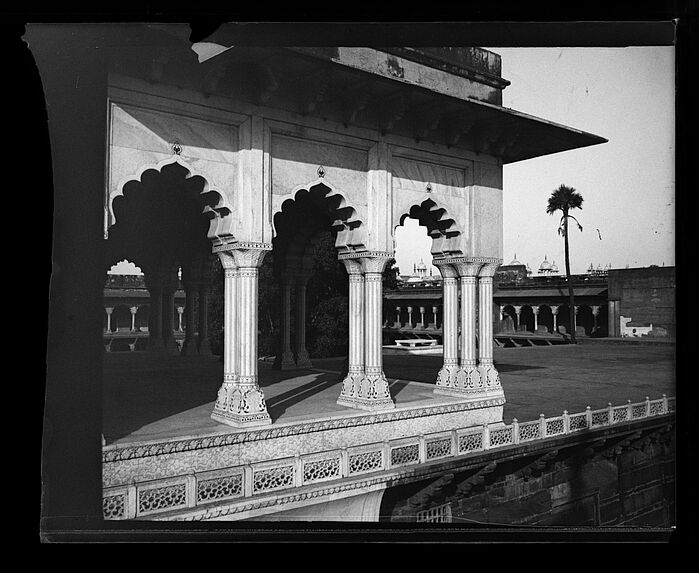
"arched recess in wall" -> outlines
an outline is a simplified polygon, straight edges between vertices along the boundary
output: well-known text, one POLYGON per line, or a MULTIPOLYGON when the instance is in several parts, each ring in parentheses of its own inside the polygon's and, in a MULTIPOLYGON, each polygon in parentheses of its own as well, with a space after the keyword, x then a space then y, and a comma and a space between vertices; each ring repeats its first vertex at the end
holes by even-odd
POLYGON ((463 255, 463 246, 461 242, 463 238, 463 233, 453 217, 448 213, 446 208, 441 206, 431 197, 427 196, 412 205, 407 209, 399 213, 392 230, 395 252, 395 231, 397 227, 403 225, 405 219, 409 217, 417 220, 419 224, 427 229, 427 234, 432 240, 431 254, 436 258, 463 255))
POLYGON ((126 259, 133 261, 147 273, 162 265, 163 261, 177 261, 184 265, 211 252, 211 243, 228 237, 232 220, 230 207, 220 193, 210 188, 208 180, 177 156, 154 165, 144 166, 131 178, 118 187, 118 191, 112 194, 109 205, 111 225, 108 230, 106 261, 107 268, 116 261, 126 259))
POLYGON ((320 232, 331 232, 335 237, 335 246, 339 254, 364 249, 364 230, 362 222, 357 216, 357 211, 348 202, 344 194, 334 189, 322 180, 318 180, 309 184, 296 187, 289 198, 282 202, 281 209, 273 216, 273 246, 277 271, 285 270, 279 265, 291 264, 295 266, 301 265, 305 270, 311 265, 310 254, 320 232))

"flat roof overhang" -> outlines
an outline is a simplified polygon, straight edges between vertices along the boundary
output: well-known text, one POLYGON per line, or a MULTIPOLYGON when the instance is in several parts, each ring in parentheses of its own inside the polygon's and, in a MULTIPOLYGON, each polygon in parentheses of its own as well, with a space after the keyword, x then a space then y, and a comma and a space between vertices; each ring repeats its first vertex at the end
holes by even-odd
POLYGON ((118 56, 115 71, 200 91, 206 94, 242 99, 258 104, 355 126, 461 149, 500 158, 506 164, 607 142, 606 138, 500 106, 497 100, 507 81, 499 77, 499 56, 479 48, 462 49, 439 61, 440 56, 409 48, 237 46, 225 25, 206 41, 193 44, 189 39, 190 26, 166 24, 93 25, 88 35, 79 26, 56 30, 39 25, 34 28, 87 45, 108 47, 118 56))
MULTIPOLYGON (((254 77, 259 93, 248 94, 249 98, 305 115, 311 114, 350 125, 379 130, 382 134, 391 133, 501 158, 505 164, 607 142, 606 138, 461 94, 471 79, 435 69, 446 80, 440 83, 434 80, 440 76, 429 75, 429 86, 420 84, 420 75, 411 78, 391 76, 391 70, 377 65, 371 55, 382 51, 369 48, 228 47, 209 43, 203 56, 201 45, 191 47, 198 53, 203 67, 223 66, 238 72, 236 81, 240 84, 244 77, 254 77), (352 57, 341 56, 351 50, 352 57)), ((396 66, 423 65, 389 53, 387 47, 385 54, 396 59, 396 66)), ((423 64, 425 70, 434 70, 423 64)))

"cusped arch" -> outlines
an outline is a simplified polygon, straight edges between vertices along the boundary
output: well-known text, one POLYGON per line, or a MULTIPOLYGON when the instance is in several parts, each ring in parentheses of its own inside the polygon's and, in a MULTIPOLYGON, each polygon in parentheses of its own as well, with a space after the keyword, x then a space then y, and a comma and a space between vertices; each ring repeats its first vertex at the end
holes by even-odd
POLYGON ((432 237, 432 247, 431 251, 434 256, 451 256, 463 254, 463 247, 461 243, 464 234, 457 222, 449 213, 447 208, 439 203, 437 198, 427 195, 414 202, 408 207, 397 212, 397 216, 392 229, 395 248, 395 229, 404 223, 405 219, 409 217, 418 220, 420 225, 426 227, 428 236, 432 237))
POLYGON ((302 234, 309 240, 320 228, 326 227, 329 222, 330 230, 336 234, 335 246, 341 252, 345 252, 364 249, 365 243, 363 222, 359 219, 357 210, 349 204, 346 194, 321 179, 294 187, 289 197, 282 202, 280 208, 274 215, 272 219, 273 236, 276 241, 293 238, 297 242, 302 234))
POLYGON ((142 165, 136 173, 121 180, 114 191, 110 193, 106 216, 105 237, 108 237, 109 229, 118 223, 120 206, 133 193, 137 193, 143 186, 163 184, 162 177, 184 180, 189 186, 192 192, 196 194, 202 209, 201 214, 210 221, 207 237, 216 244, 222 242, 232 240, 232 226, 231 207, 224 194, 212 188, 206 175, 198 171, 179 156, 174 156, 153 164, 142 165))

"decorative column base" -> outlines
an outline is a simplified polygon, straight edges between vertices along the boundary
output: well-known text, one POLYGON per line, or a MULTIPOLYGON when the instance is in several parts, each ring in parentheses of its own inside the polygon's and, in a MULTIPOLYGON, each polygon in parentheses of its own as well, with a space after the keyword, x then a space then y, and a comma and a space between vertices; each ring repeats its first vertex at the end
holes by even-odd
POLYGON ((303 349, 297 353, 296 360, 296 368, 313 368, 313 366, 309 356, 307 350, 303 349))
POLYGON ((193 336, 185 337, 184 343, 180 353, 183 356, 192 356, 198 354, 197 345, 196 341, 193 336))
POLYGON ((351 366, 350 365, 348 373, 343 380, 340 396, 338 397, 337 404, 350 407, 353 407, 353 400, 357 397, 361 380, 364 376, 363 367, 351 366))
POLYGON ((281 360, 279 364, 279 370, 291 370, 297 368, 293 353, 291 351, 287 351, 282 354, 281 360))
POLYGON ((176 355, 180 352, 174 337, 171 337, 164 340, 164 348, 167 354, 176 355))
POLYGON ((267 410, 262 390, 255 385, 237 386, 235 379, 225 380, 219 391, 211 418, 224 424, 236 427, 248 427, 271 424, 272 422, 267 410))
POLYGON ((478 367, 480 374, 483 387, 482 390, 486 392, 488 396, 500 395, 505 396, 501 385, 498 371, 493 364, 485 364, 480 364, 478 367))
POLYGON ((388 383, 383 372, 371 372, 369 371, 364 374, 360 372, 350 373, 343 382, 343 389, 341 394, 337 401, 338 405, 354 408, 372 411, 394 409, 395 405, 389 393, 388 383), (349 396, 345 394, 345 390, 350 391, 350 387, 354 389, 354 396, 349 396))
POLYGON ((441 391, 452 389, 456 384, 459 367, 457 363, 445 363, 438 373, 437 377, 436 386, 434 392, 437 393, 445 393, 441 391))

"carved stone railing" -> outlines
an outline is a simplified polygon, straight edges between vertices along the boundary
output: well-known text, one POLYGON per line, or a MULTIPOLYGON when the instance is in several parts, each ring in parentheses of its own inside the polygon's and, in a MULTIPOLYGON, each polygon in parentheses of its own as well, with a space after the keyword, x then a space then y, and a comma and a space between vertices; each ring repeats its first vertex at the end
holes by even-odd
POLYGON ((207 471, 107 488, 103 489, 103 513, 105 519, 113 520, 155 517, 162 513, 195 508, 204 508, 211 504, 258 496, 326 482, 361 476, 447 458, 462 457, 474 453, 520 444, 675 412, 675 398, 667 398, 664 393, 660 399, 615 406, 609 404, 606 408, 570 414, 565 410, 561 416, 546 418, 542 413, 538 420, 519 423, 515 417, 511 425, 493 424, 420 435, 388 441, 207 471))

